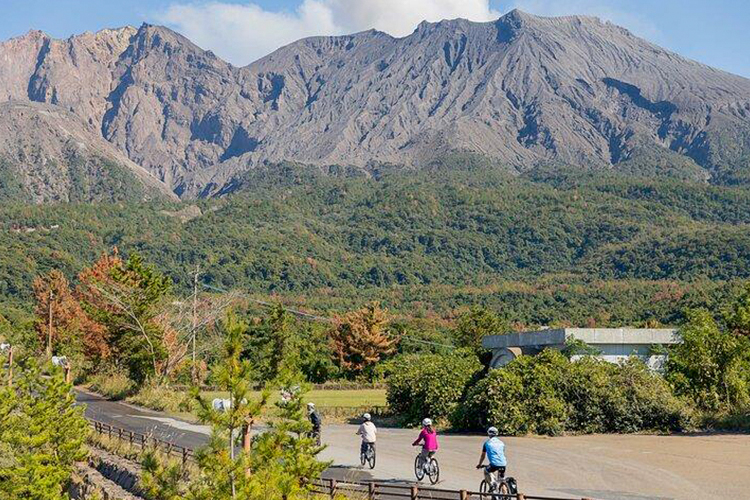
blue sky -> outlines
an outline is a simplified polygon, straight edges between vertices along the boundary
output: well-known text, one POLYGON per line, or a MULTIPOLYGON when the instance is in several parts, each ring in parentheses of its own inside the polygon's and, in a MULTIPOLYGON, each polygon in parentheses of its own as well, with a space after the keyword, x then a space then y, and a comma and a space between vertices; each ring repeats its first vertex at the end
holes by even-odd
POLYGON ((56 37, 65 37, 84 31, 146 22, 166 25, 181 32, 200 45, 237 64, 246 64, 281 45, 302 37, 317 34, 341 34, 375 27, 399 37, 408 34, 422 17, 435 21, 445 17, 466 17, 476 20, 488 20, 516 7, 538 15, 585 14, 596 15, 626 27, 637 34, 692 59, 750 78, 750 1, 746 0, 339 0, 30 0, 2 0, 3 16, 0 22, 0 40, 19 35, 31 29, 40 29, 56 37))

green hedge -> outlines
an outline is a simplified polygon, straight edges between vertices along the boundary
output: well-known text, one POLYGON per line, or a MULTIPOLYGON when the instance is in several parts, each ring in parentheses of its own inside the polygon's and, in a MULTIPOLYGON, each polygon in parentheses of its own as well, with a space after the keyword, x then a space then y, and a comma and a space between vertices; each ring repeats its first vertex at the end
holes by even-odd
POLYGON ((473 377, 483 369, 473 352, 465 351, 457 351, 446 355, 435 354, 427 355, 404 355, 392 361, 388 371, 387 384, 387 399, 390 410, 401 417, 408 424, 416 424, 426 417, 434 419, 447 418, 454 412, 462 397, 466 387, 473 377))
POLYGON ((634 359, 619 366, 593 358, 585 358, 573 363, 557 351, 547 350, 536 356, 522 356, 503 368, 490 371, 487 376, 469 390, 463 403, 452 415, 453 426, 460 428, 481 430, 493 424, 505 435, 534 434, 557 435, 568 432, 577 433, 659 431, 680 431, 691 425, 691 411, 686 403, 674 396, 664 378, 650 371, 642 362, 634 359))

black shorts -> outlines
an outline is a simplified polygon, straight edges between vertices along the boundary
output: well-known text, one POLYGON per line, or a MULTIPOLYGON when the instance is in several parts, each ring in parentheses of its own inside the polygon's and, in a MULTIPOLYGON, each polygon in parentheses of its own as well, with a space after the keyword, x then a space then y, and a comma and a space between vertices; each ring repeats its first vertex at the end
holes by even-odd
POLYGON ((499 472, 499 476, 504 479, 506 468, 505 466, 501 466, 487 465, 489 466, 485 467, 485 471, 489 473, 499 472))

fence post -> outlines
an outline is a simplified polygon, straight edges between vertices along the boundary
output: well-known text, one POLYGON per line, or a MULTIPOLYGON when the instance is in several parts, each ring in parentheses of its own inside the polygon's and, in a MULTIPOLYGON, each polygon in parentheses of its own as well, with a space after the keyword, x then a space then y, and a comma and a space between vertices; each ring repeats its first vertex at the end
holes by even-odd
POLYGON ((462 489, 459 493, 460 495, 460 500, 467 500, 468 498, 467 491, 462 489))
POLYGON ((375 500, 376 496, 376 486, 374 482, 369 482, 368 485, 368 496, 369 500, 375 500))
POLYGON ((331 479, 330 486, 330 495, 332 499, 335 496, 337 487, 337 483, 336 479, 331 479))
POLYGON ((521 493, 518 493, 517 496, 517 500, 525 500, 525 495, 521 493))
POLYGON ((187 448, 183 448, 182 451, 182 461, 183 467, 187 462, 188 457, 187 452, 187 448))
POLYGON ((129 439, 128 441, 130 446, 132 447, 133 443, 133 432, 131 431, 129 431, 129 439))
POLYGON ((141 448, 144 449, 146 448, 146 437, 145 435, 141 435, 141 448))
POLYGON ((410 496, 411 500, 418 500, 419 492, 419 490, 417 486, 415 485, 411 487, 411 494, 410 496))

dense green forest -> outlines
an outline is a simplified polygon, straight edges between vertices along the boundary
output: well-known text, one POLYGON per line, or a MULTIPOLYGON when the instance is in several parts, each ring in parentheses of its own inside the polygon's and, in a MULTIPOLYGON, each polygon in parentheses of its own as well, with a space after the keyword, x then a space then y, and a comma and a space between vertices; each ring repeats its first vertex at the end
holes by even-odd
POLYGON ((188 293, 196 263, 202 267, 201 282, 216 289, 239 289, 266 297, 273 294, 293 304, 321 312, 349 309, 377 299, 397 314, 439 321, 452 318, 456 310, 478 302, 502 311, 517 324, 634 324, 675 322, 685 307, 716 304, 732 292, 739 280, 750 277, 750 189, 675 179, 659 179, 558 170, 554 172, 535 171, 520 177, 492 168, 435 168, 424 171, 382 168, 371 176, 343 169, 325 172, 291 164, 260 169, 237 183, 236 193, 217 199, 178 203, 73 204, 36 206, 0 204, 0 294, 5 316, 16 317, 28 308, 33 277, 57 267, 75 283, 77 272, 116 245, 123 254, 136 250, 174 280, 177 289, 188 293))

